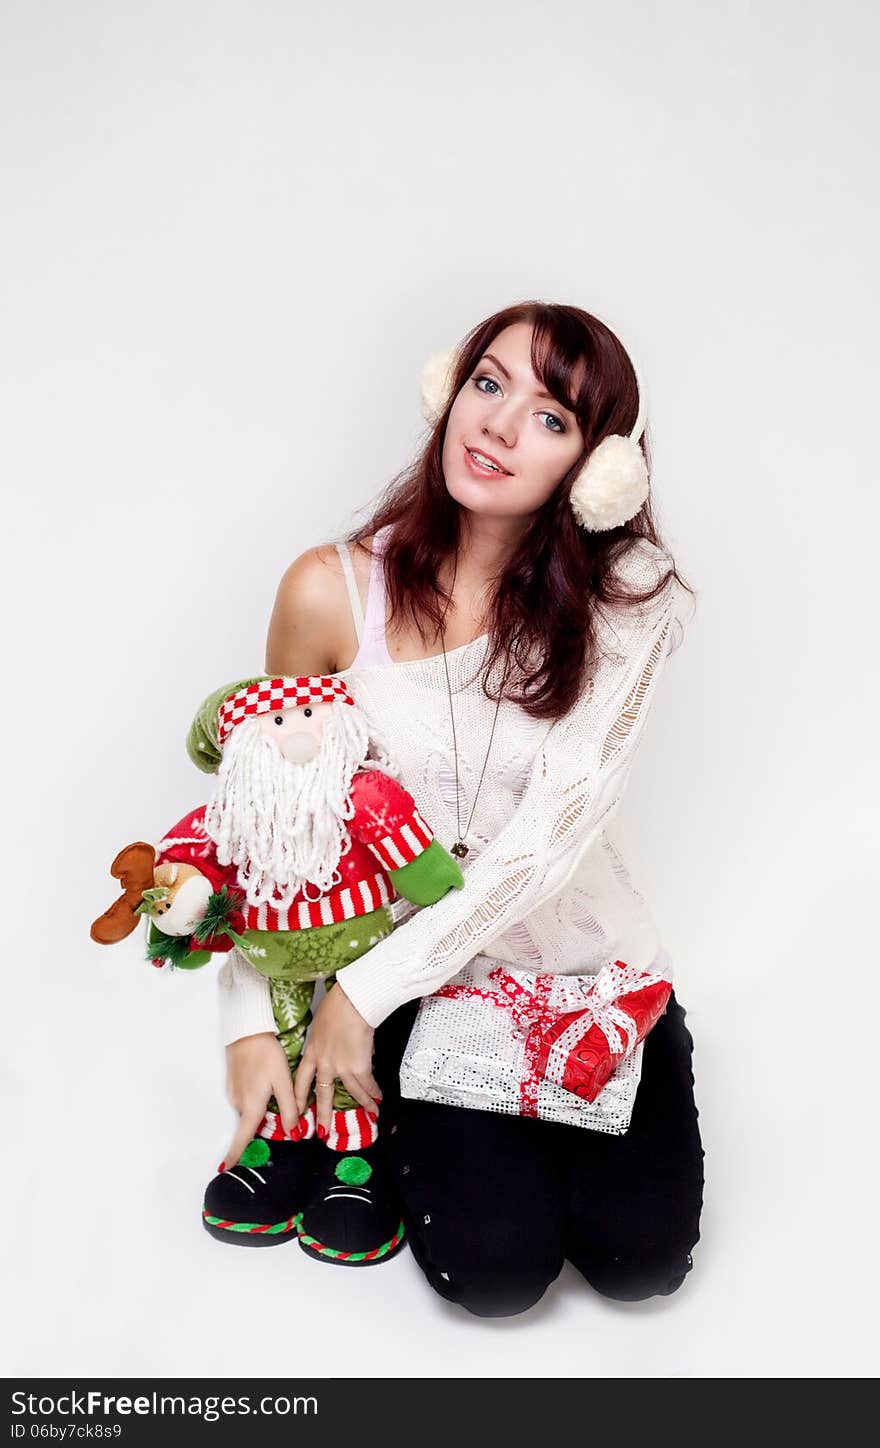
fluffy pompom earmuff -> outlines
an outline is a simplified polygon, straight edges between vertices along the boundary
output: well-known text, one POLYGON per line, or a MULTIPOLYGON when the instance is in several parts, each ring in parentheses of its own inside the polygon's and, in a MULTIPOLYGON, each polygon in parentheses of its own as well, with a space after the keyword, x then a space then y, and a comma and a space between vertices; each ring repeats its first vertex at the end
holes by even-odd
POLYGON ((449 399, 456 358, 456 349, 449 349, 448 351, 435 353, 428 360, 423 369, 421 380, 421 411, 426 420, 433 426, 439 419, 449 399))
POLYGON ((607 437, 592 451, 572 487, 569 500, 580 525, 591 531, 602 531, 619 526, 634 516, 644 504, 649 492, 649 481, 644 457, 638 444, 629 437, 614 434, 607 437))

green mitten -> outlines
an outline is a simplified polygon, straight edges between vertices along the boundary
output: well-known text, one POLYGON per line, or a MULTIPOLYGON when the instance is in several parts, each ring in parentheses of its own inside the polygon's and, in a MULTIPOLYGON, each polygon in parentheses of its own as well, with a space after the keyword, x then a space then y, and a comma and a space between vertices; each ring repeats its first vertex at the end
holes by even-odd
POLYGON ((421 854, 402 867, 389 871, 390 878, 399 894, 416 904, 423 905, 433 904, 447 893, 452 888, 461 888, 464 883, 464 876, 454 857, 434 838, 421 854))

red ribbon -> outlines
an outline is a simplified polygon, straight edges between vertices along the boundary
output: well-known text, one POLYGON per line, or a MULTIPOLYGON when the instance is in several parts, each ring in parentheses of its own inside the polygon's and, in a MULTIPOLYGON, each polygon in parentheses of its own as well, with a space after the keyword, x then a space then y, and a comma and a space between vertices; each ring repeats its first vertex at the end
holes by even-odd
POLYGON ((554 978, 548 975, 537 975, 534 995, 515 978, 498 967, 491 971, 488 978, 498 983, 498 989, 493 991, 474 986, 458 985, 447 985, 434 992, 436 996, 451 998, 480 998, 512 1012, 515 1033, 524 1038, 524 1067, 520 1087, 520 1114, 534 1117, 538 1116, 538 1094, 542 1073, 538 1064, 543 1034, 562 1014, 571 1014, 549 1006, 549 996, 552 990, 554 978))
MULTIPOLYGON (((607 968, 595 980, 601 987, 597 993, 595 1014, 589 1009, 594 987, 585 989, 583 1007, 552 1006, 549 999, 556 981, 567 978, 544 974, 536 975, 534 992, 499 966, 489 973, 488 980, 496 982, 495 990, 465 984, 447 985, 434 992, 437 997, 482 999, 511 1012, 515 1035, 524 1040, 524 1062, 519 1094, 521 1115, 537 1117, 540 1082, 544 1078, 553 1043, 568 1026, 581 1019, 583 1025, 582 1040, 596 1024, 607 1041, 609 1056, 599 1084, 590 1089, 580 1082, 575 1094, 593 1100, 618 1063, 638 1042, 637 1022, 624 1009, 614 1008, 608 1021, 612 977, 607 968), (621 1037, 614 1022, 625 1027, 626 1037, 621 1037)), ((614 961, 622 971, 623 994, 639 988, 632 979, 643 977, 644 986, 657 983, 659 979, 648 972, 635 972, 623 961, 614 961)), ((643 1022, 647 1030, 663 1011, 672 984, 664 982, 667 987, 653 1004, 652 1019, 643 1022)))

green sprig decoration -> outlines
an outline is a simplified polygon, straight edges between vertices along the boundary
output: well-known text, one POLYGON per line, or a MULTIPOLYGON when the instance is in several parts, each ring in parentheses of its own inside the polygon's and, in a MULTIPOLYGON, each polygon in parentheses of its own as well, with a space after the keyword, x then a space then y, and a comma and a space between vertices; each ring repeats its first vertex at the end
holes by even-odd
POLYGON ((166 962, 171 969, 195 970, 209 963, 212 958, 211 952, 207 950, 191 950, 192 936, 174 937, 165 935, 151 922, 148 934, 147 951, 147 959, 155 963, 166 962))
POLYGON ((242 898, 239 894, 230 894, 228 887, 224 885, 221 890, 213 893, 208 900, 204 916, 193 932, 194 939, 200 943, 219 935, 228 934, 231 920, 241 910, 242 898))
POLYGON ((187 958, 190 954, 190 937, 185 936, 175 937, 165 936, 154 927, 147 942, 147 959, 152 961, 161 960, 167 961, 172 967, 186 968, 187 958))

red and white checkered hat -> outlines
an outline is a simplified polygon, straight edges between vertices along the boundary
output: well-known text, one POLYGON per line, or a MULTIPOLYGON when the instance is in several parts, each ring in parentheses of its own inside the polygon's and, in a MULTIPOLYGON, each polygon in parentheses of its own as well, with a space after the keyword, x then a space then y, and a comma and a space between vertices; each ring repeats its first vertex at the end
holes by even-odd
POLYGON ((297 676, 258 680, 228 696, 218 710, 218 738, 221 748, 236 725, 249 718, 296 705, 305 705, 312 701, 329 702, 337 700, 354 706, 355 702, 342 679, 330 676, 297 676))

